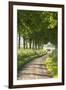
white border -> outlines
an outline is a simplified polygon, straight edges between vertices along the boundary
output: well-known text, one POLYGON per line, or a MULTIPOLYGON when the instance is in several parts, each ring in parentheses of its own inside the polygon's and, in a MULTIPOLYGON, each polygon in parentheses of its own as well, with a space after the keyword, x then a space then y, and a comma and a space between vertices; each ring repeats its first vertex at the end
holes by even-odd
POLYGON ((45 83, 50 83, 61 82, 62 80, 62 9, 60 8, 44 7, 40 7, 36 6, 38 7, 32 6, 22 6, 16 5, 18 6, 14 5, 13 8, 13 85, 21 85, 30 84, 45 83), (17 20, 17 9, 23 10, 27 10, 42 11, 54 11, 52 12, 57 11, 58 13, 58 78, 57 79, 51 78, 53 79, 46 79, 32 80, 17 80, 17 22, 16 24, 17 20))

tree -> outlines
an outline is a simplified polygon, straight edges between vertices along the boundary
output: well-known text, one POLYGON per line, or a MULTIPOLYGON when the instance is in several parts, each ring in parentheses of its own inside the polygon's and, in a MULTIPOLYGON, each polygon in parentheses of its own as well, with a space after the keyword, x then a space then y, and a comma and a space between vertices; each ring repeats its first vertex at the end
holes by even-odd
POLYGON ((57 26, 58 28, 57 23, 58 25, 57 20, 58 20, 57 17, 57 15, 58 17, 57 12, 53 12, 43 11, 28 11, 24 10, 26 11, 22 10, 18 10, 17 13, 17 23, 18 31, 17 29, 19 36, 19 49, 20 47, 20 37, 23 37, 23 43, 24 49, 27 48, 28 48, 27 45, 28 42, 29 44, 29 48, 31 49, 31 48, 35 49, 39 49, 43 47, 44 43, 48 43, 46 42, 50 41, 54 44, 56 45, 57 43, 57 26))

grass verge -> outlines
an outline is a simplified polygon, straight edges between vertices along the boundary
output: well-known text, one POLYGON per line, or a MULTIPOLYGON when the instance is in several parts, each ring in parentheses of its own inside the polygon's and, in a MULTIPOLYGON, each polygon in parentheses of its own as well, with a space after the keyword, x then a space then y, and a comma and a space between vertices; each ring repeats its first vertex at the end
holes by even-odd
POLYGON ((54 78, 57 78, 58 74, 58 68, 57 59, 57 55, 54 50, 53 53, 49 55, 49 56, 44 62, 44 64, 47 70, 49 75, 50 75, 54 78))
POLYGON ((38 50, 28 49, 18 49, 17 54, 17 72, 19 72, 25 65, 26 64, 33 60, 33 59, 44 55, 45 53, 46 55, 46 51, 42 50, 38 50))

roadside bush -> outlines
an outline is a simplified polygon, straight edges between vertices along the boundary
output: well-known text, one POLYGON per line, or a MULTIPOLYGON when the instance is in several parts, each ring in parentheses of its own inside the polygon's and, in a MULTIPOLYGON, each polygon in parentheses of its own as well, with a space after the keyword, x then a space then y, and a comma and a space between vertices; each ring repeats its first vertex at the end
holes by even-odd
POLYGON ((27 49, 18 49, 17 52, 17 71, 18 71, 22 68, 23 68, 25 64, 26 64, 35 58, 36 58, 45 54, 46 52, 43 50, 39 50, 27 49))
POLYGON ((50 55, 49 56, 45 61, 44 64, 46 67, 49 75, 50 75, 55 78, 57 77, 58 73, 58 66, 57 59, 57 55, 55 51, 52 51, 54 52, 50 55))

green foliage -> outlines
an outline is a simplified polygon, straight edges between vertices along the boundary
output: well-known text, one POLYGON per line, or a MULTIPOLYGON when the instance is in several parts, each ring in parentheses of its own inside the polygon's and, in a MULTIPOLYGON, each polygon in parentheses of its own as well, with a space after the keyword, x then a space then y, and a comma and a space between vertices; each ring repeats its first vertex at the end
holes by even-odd
POLYGON ((44 63, 47 69, 49 75, 50 75, 55 78, 58 76, 58 69, 57 60, 57 56, 55 52, 55 51, 50 55, 49 56, 44 63))
POLYGON ((25 64, 29 62, 35 58, 39 57, 45 54, 46 52, 43 50, 39 50, 27 49, 18 49, 17 56, 18 54, 17 59, 17 69, 18 71, 23 68, 25 64))
POLYGON ((31 38, 31 41, 34 40, 36 44, 39 44, 44 45, 42 44, 49 42, 47 41, 51 41, 53 44, 57 44, 57 23, 58 25, 57 21, 58 23, 57 19, 58 21, 57 17, 57 15, 58 17, 57 12, 42 11, 32 11, 22 10, 18 10, 17 13, 17 24, 18 30, 17 30, 19 35, 19 33, 20 33, 22 37, 28 39, 28 42, 31 38))

